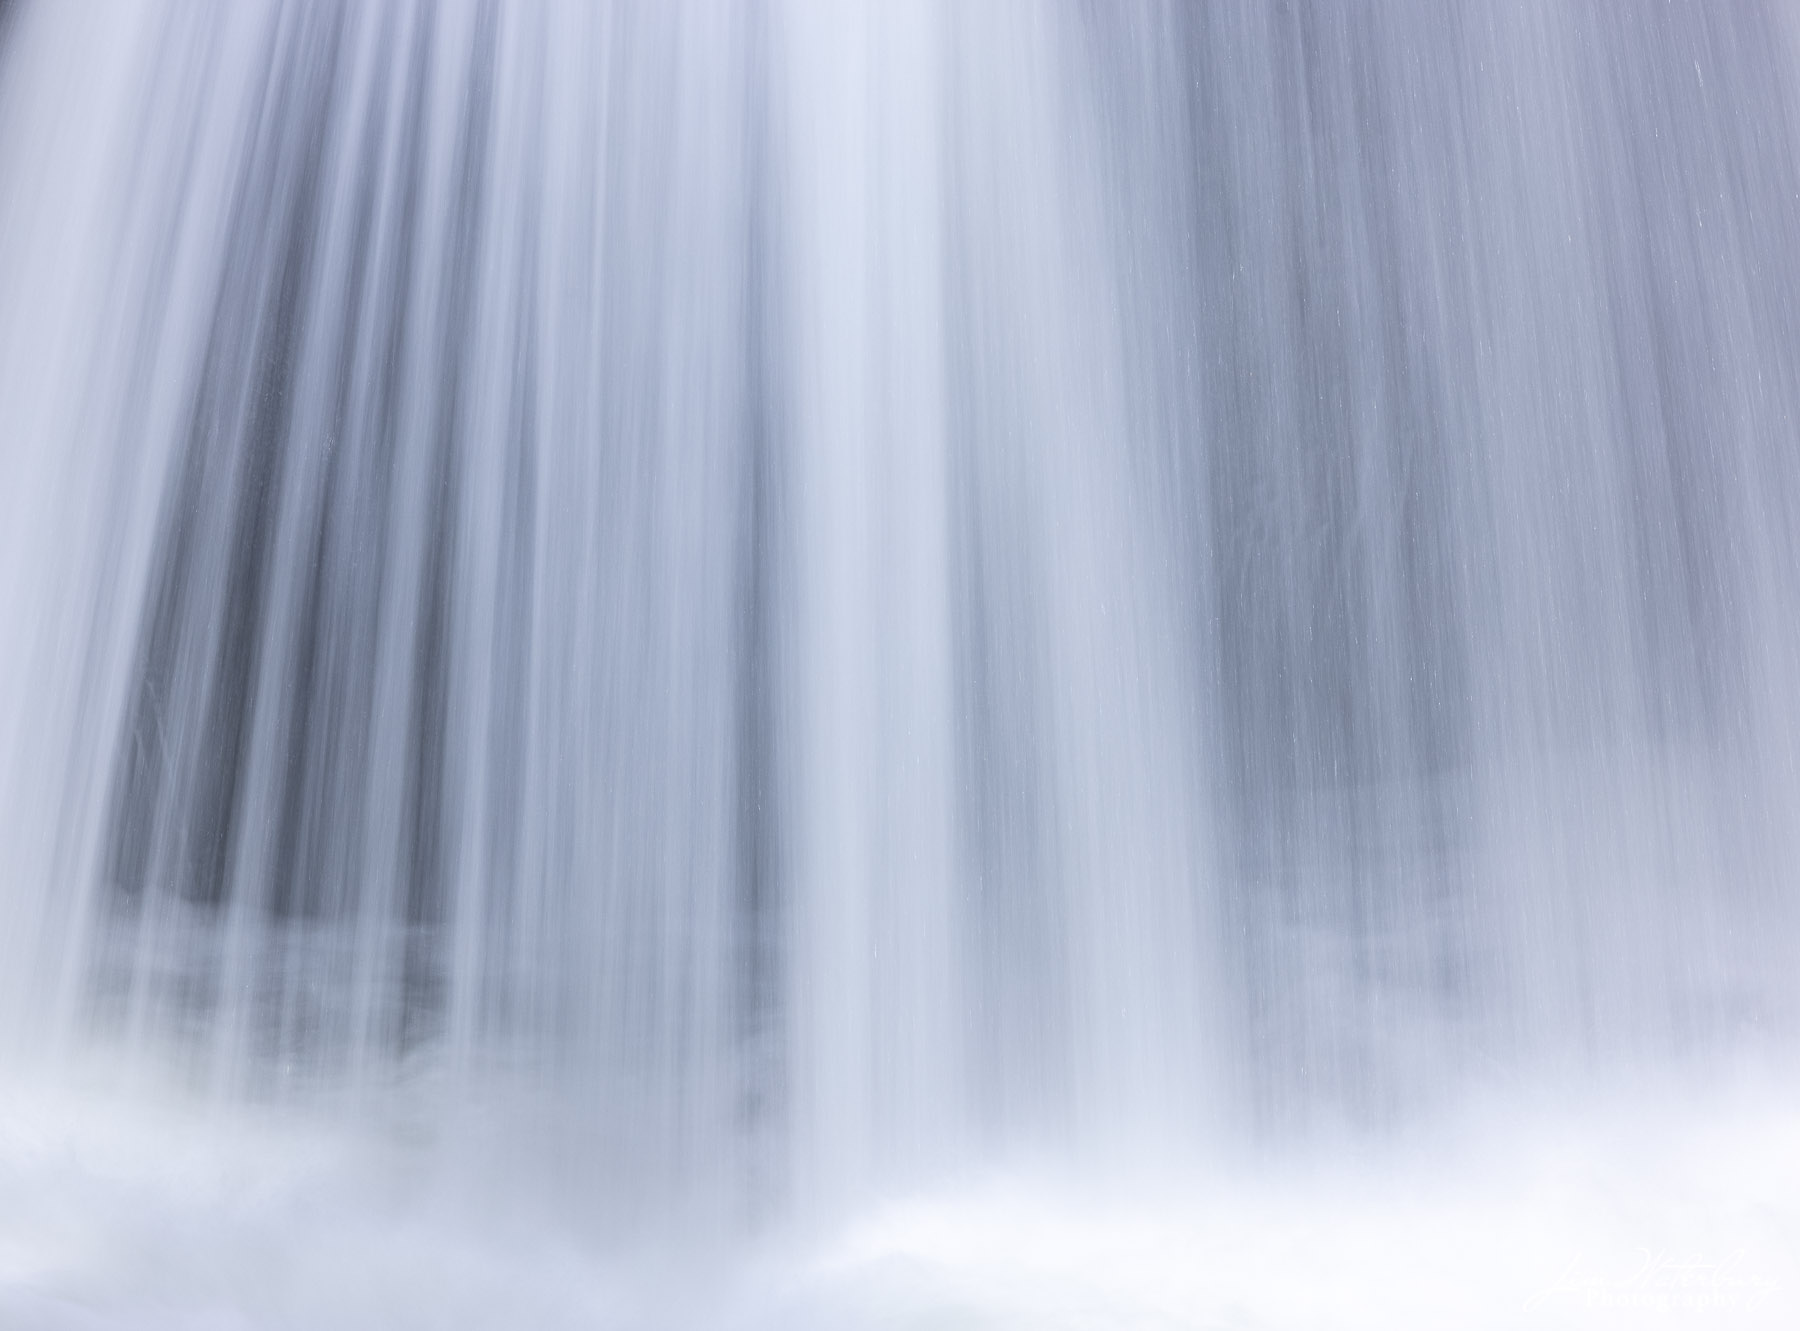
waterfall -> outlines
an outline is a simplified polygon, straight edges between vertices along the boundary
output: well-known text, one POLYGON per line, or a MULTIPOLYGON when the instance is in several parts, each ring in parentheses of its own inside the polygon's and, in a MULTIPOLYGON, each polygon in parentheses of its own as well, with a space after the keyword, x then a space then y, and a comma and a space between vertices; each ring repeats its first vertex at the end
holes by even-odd
POLYGON ((1620 1067, 1707 1072, 1745 1051, 1793 1051, 1800 982, 1800 27, 1780 4, 1468 3, 554 3, 268 0, 103 7, 22 0, 0 16, 0 1068, 108 1067, 111 1088, 171 1080, 203 1104, 282 1104, 340 1122, 376 1121, 402 1101, 448 1159, 474 1138, 605 1223, 755 1227, 1028 1156, 1123 1170, 1272 1149, 1337 1130, 1383 1137, 1495 1084, 1578 1088, 1620 1067))

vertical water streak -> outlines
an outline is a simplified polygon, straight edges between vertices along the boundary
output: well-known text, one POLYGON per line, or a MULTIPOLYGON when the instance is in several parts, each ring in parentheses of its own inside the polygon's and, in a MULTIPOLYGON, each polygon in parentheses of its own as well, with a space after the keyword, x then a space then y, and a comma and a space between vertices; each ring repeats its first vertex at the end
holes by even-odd
POLYGON ((1697 1063, 1793 1038, 1800 567, 1800 146, 1793 23, 1776 5, 1084 3, 222 3, 137 14, 101 34, 91 13, 41 0, 0 10, 0 1036, 51 1061, 91 1049, 219 1095, 314 1099, 362 1122, 411 1105, 452 1167, 484 1158, 603 1224, 724 1222, 835 1208, 1021 1149, 1116 1167, 1350 1123, 1386 1131, 1492 1077, 1574 1085, 1610 1065, 1697 1063))

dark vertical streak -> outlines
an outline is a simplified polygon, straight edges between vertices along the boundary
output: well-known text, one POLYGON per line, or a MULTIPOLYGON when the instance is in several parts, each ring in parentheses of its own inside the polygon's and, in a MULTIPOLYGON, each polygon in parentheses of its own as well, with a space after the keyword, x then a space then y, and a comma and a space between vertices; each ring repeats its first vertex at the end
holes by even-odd
POLYGON ((239 819, 243 766, 262 646, 262 609, 292 403, 291 388, 306 312, 314 241, 321 204, 320 176, 341 38, 341 11, 322 33, 306 25, 289 38, 299 51, 283 63, 255 141, 259 145, 235 213, 225 281, 162 542, 125 764, 115 793, 110 878, 128 900, 140 895, 160 858, 172 889, 191 900, 215 906, 226 900, 239 819), (222 536, 227 544, 217 637, 209 634, 212 607, 197 599, 210 543, 222 536), (198 675, 196 656, 210 637, 212 658, 198 675), (201 714, 197 737, 180 728, 194 710, 201 714), (261 248, 271 236, 280 238, 272 256, 261 248), (178 842, 157 851, 158 833, 178 842), (258 276, 270 267, 273 280, 267 287, 258 276), (171 775, 181 783, 176 791, 164 790, 171 775))
MULTIPOLYGON (((777 589, 781 578, 782 446, 787 429, 781 365, 773 351, 786 335, 778 293, 780 275, 779 216, 771 185, 773 149, 768 101, 772 94, 766 15, 755 15, 747 55, 745 153, 747 198, 743 304, 744 407, 737 566, 737 658, 735 666, 736 844, 732 1013, 743 1066, 736 1110, 745 1130, 762 1140, 753 1143, 752 1169, 776 1173, 779 1162, 754 1155, 774 1149, 768 1143, 783 1110, 785 1068, 780 1041, 784 1022, 781 942, 785 921, 782 891, 782 793, 779 775, 780 604, 777 589)), ((770 1205, 769 1178, 748 1180, 758 1205, 770 1205)))
MULTIPOLYGON (((518 882, 528 729, 528 708, 536 615, 540 409, 538 389, 541 354, 538 335, 540 270, 536 224, 542 209, 542 104, 534 83, 520 222, 511 382, 493 640, 491 647, 491 708, 487 740, 488 792, 486 843, 487 888, 484 950, 511 962, 511 934, 518 908, 518 882)), ((504 972, 489 980, 508 987, 488 997, 504 1002, 514 977, 504 972)))
MULTIPOLYGON (((473 330, 491 113, 496 27, 495 6, 486 2, 478 11, 457 144, 438 371, 437 411, 431 428, 432 456, 426 493, 428 529, 419 599, 423 614, 415 640, 404 863, 404 921, 413 926, 436 926, 447 920, 451 874, 445 807, 452 793, 447 734, 452 647, 465 403, 462 388, 473 330)), ((409 941, 403 965, 403 1044, 413 1040, 440 987, 439 958, 429 953, 430 943, 409 941)))
MULTIPOLYGON (((372 113, 363 130, 361 156, 357 167, 349 266, 337 334, 329 437, 322 441, 324 475, 311 519, 312 535, 302 573, 306 583, 293 642, 294 674, 285 693, 287 762, 270 887, 270 909, 277 915, 329 916, 341 913, 348 904, 347 872, 330 866, 333 842, 347 842, 338 853, 361 844, 359 838, 332 816, 331 802, 338 782, 360 783, 360 771, 345 771, 344 699, 335 657, 345 650, 340 636, 357 597, 344 547, 351 540, 345 508, 354 456, 366 445, 352 418, 357 366, 363 351, 363 331, 384 134, 380 116, 372 113)), ((373 661, 363 661, 361 671, 371 673, 373 661)), ((385 54, 389 33, 384 31, 381 46, 385 54)))

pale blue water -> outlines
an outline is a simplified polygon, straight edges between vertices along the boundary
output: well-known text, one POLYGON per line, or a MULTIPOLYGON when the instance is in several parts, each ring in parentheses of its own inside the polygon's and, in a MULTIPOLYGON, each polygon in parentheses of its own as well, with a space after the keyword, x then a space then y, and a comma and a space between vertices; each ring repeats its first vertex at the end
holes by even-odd
MULTIPOLYGON (((1743 1070, 1782 1081, 1795 1053, 1800 845, 1800 170, 1795 21, 1779 3, 989 4, 16 3, 0 10, 0 1072, 17 1170, 15 1306, 155 1324, 331 1324, 340 1257, 345 1320, 501 1323, 500 1290, 530 1287, 542 1318, 704 1321, 685 1274, 643 1294, 643 1253, 796 1285, 720 1297, 732 1317, 865 1320, 1043 1319, 1066 1298, 1072 1326, 1155 1319, 1309 1325, 1328 1319, 1280 1257, 1291 1237, 1365 1322, 1501 1307, 1554 1256, 1534 1206, 1483 1175, 1481 1139, 1536 1150, 1526 1103, 1582 1123, 1571 1159, 1609 1161, 1614 1132, 1702 1142, 1736 1107, 1663 1126, 1666 1106, 1743 1070), (1398 1201, 1362 1217, 1343 1176, 1368 1150, 1393 1163, 1398 1201), (1447 1122, 1485 1124, 1440 1189, 1417 1159, 1447 1122), (117 1171, 87 1162, 167 1117, 191 1170, 132 1144, 117 1171), (1244 1209, 1263 1212, 1218 1271, 1182 1265, 1244 1209), (1509 1257, 1489 1263, 1449 1241, 1466 1207, 1509 1257), (1104 1221, 1080 1200, 1022 1201, 1068 1177, 1108 1192, 1104 1221), (1347 1252, 1389 1273, 1357 1284, 1347 1252)), ((1689 1184, 1596 1163, 1566 1235, 1610 1280, 1689 1184)), ((1728 1165, 1683 1240, 1704 1253, 1777 1252, 1792 1223, 1756 1171, 1728 1165)), ((1749 1153, 1781 1180, 1789 1126, 1766 1104, 1749 1153)))

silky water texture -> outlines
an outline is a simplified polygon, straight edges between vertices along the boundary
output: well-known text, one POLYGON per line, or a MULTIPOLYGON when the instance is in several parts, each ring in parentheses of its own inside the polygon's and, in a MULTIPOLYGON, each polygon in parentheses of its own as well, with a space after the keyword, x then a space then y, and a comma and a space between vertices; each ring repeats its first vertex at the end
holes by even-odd
POLYGON ((1800 1270, 1800 19, 1783 3, 1307 3, 544 3, 8 0, 0 5, 0 1323, 16 1327, 1791 1326, 1800 1270))

